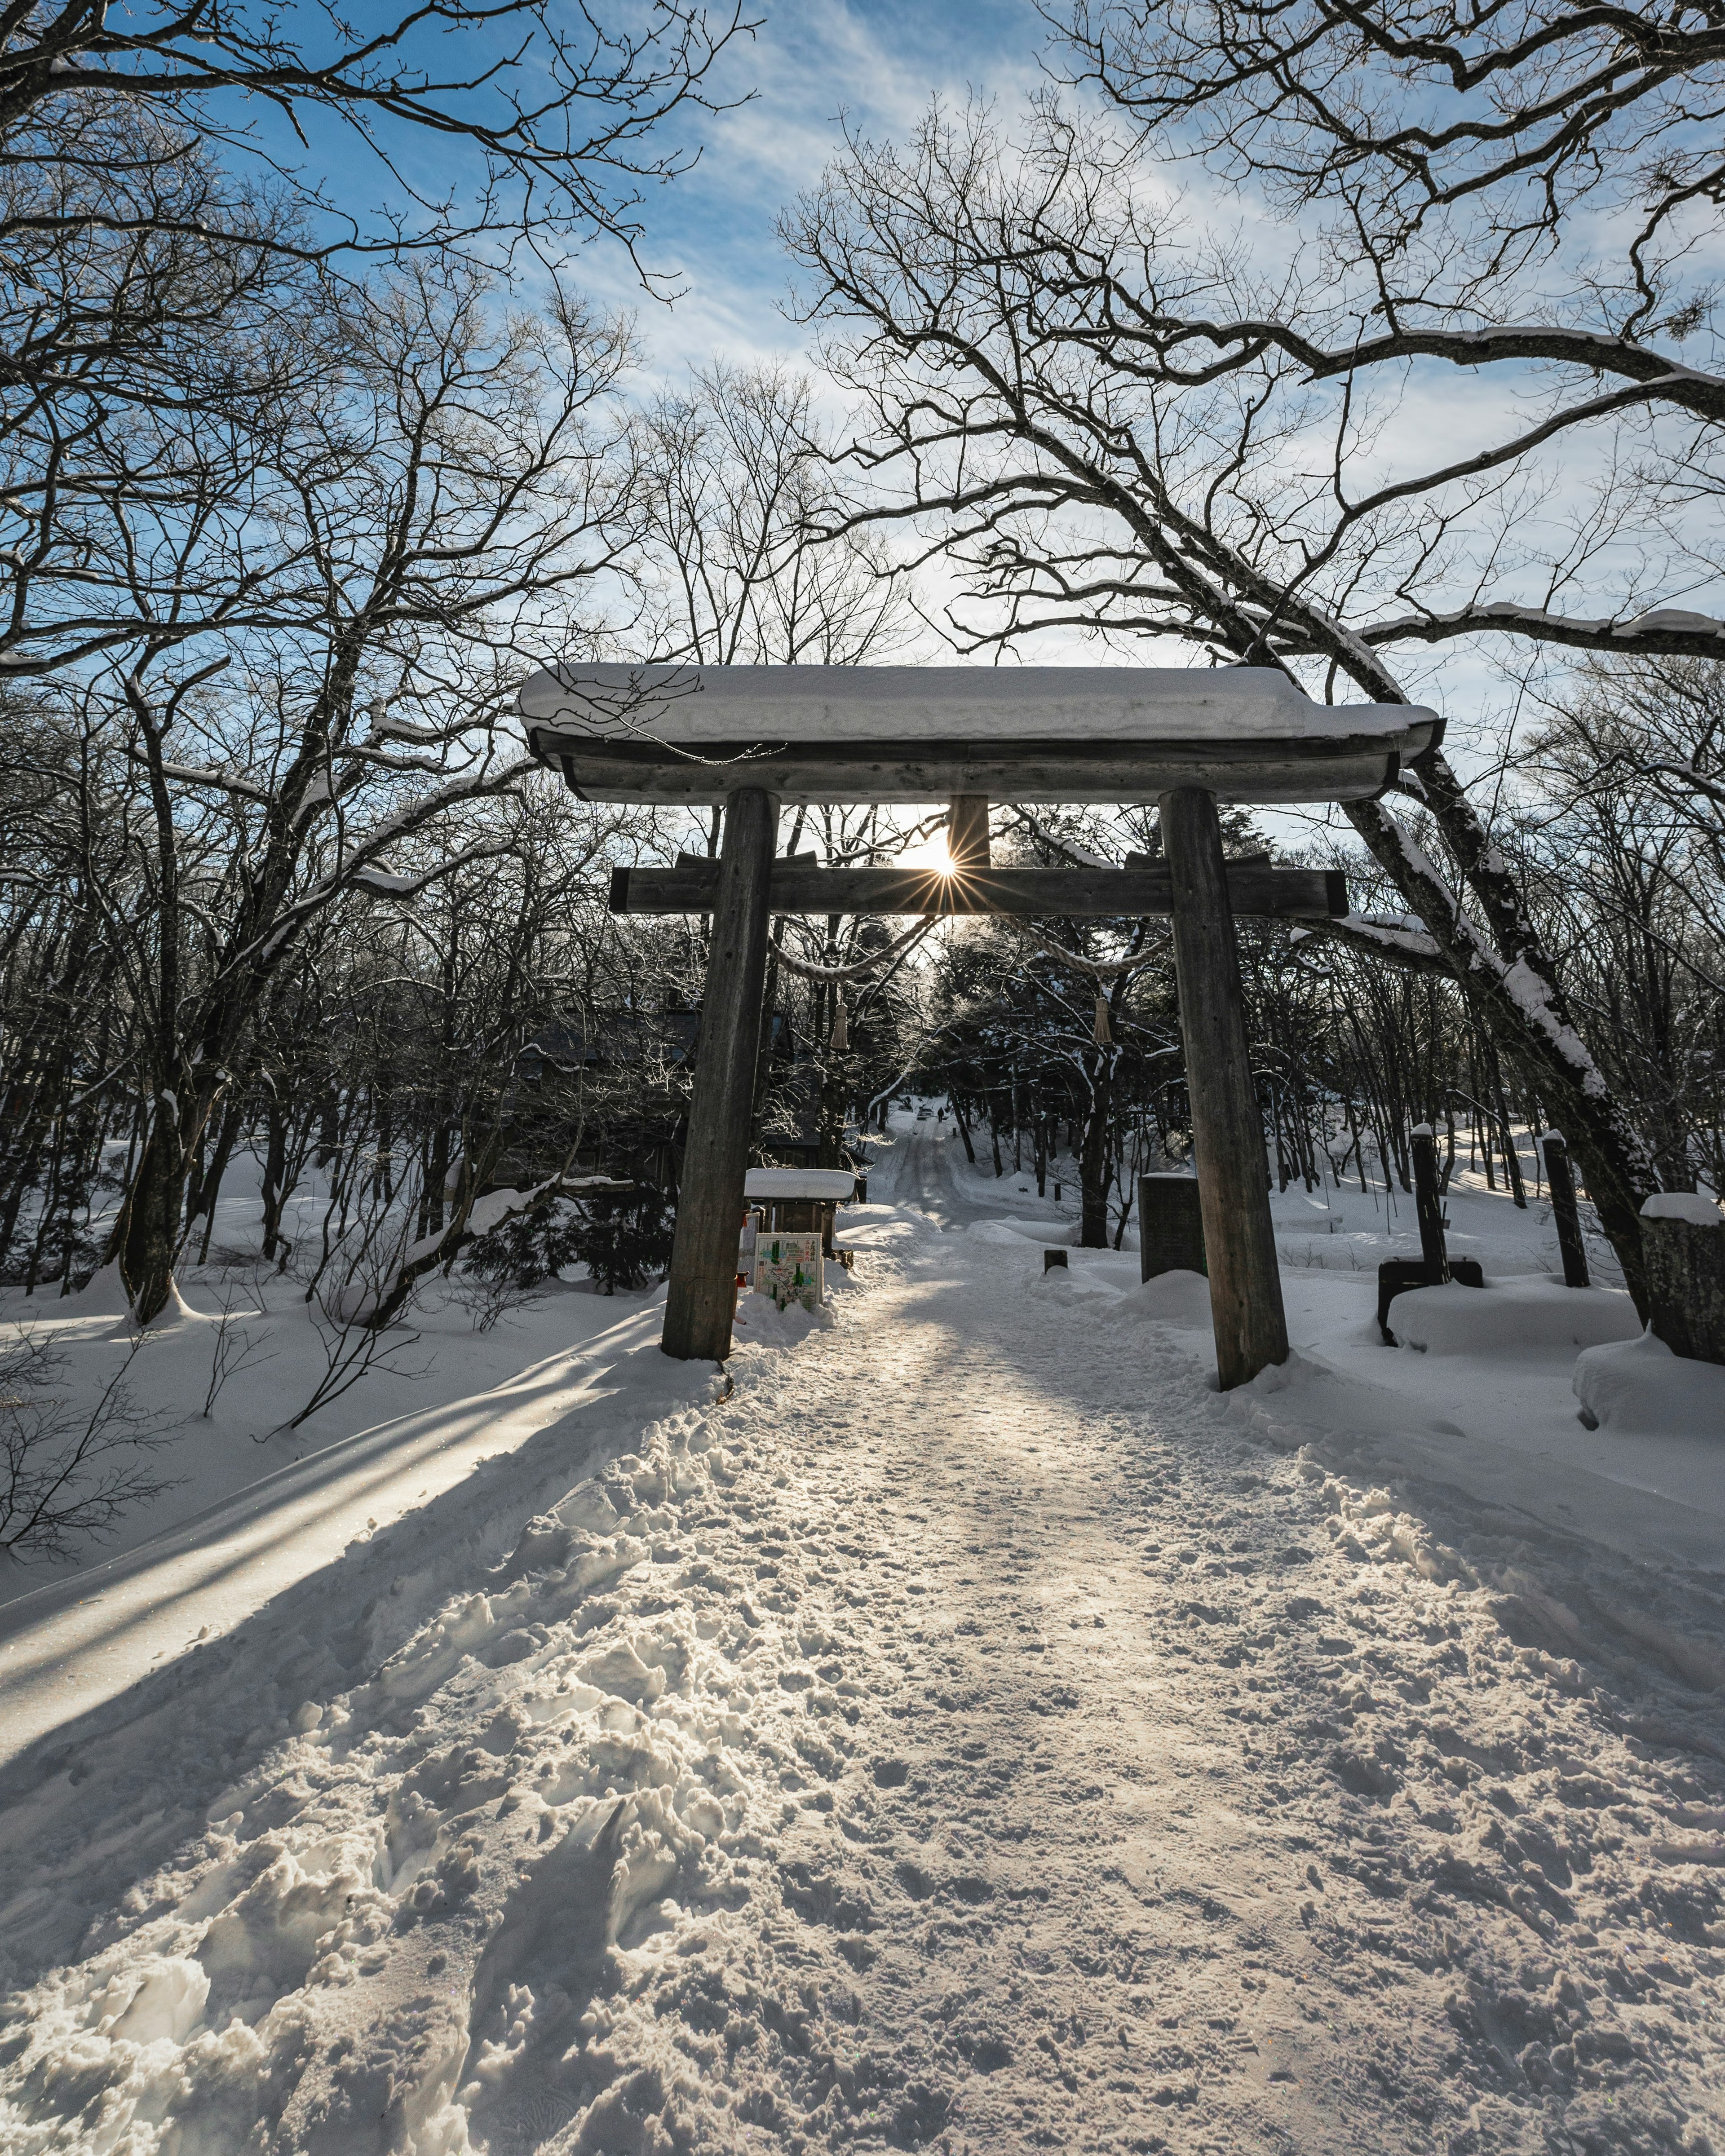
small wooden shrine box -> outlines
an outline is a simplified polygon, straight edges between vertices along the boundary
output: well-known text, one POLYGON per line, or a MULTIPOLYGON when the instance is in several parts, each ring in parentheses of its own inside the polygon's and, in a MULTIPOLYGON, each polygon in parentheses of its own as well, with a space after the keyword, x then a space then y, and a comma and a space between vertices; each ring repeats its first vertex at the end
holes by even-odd
POLYGON ((824 1255, 833 1255, 833 1226, 837 1205, 855 1198, 856 1176, 850 1171, 791 1168, 756 1168, 747 1171, 745 1180, 745 1203, 762 1209, 766 1230, 789 1234, 819 1231, 824 1255))

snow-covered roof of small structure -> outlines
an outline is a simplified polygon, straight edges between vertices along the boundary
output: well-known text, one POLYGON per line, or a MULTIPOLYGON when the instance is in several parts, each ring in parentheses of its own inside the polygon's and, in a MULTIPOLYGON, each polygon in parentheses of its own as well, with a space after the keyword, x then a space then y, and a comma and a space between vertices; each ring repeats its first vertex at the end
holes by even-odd
POLYGON ((1399 760, 1438 739, 1442 724, 1430 710, 1404 705, 1321 706, 1276 668, 570 665, 539 671, 522 686, 518 701, 534 755, 562 768, 572 788, 591 799, 717 800, 739 785, 761 785, 789 800, 926 801, 965 791, 1005 800, 1112 800, 1148 798, 1173 784, 1203 783, 1228 799, 1267 801, 1355 798, 1380 791, 1395 778, 1399 760))
POLYGON ((745 1198, 750 1199, 844 1201, 855 1197, 856 1178, 849 1171, 794 1168, 754 1168, 746 1172, 745 1198))

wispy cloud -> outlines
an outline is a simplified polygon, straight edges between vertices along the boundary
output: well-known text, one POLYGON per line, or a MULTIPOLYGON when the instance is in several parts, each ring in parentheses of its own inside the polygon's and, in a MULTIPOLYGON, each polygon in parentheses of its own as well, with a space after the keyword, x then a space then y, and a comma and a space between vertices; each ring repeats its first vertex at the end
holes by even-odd
POLYGON ((648 234, 643 256, 679 293, 669 308, 644 301, 632 266, 617 249, 596 245, 575 268, 579 280, 598 296, 639 311, 652 372, 670 377, 720 351, 735 362, 802 350, 803 335, 783 311, 793 271, 776 235, 778 218, 799 191, 815 183, 849 127, 874 139, 901 139, 935 98, 990 97, 1013 112, 1040 80, 1046 26, 1029 0, 968 0, 961 6, 919 0, 789 0, 770 11, 754 41, 730 53, 715 88, 722 98, 749 100, 709 119, 696 167, 643 206, 648 234))

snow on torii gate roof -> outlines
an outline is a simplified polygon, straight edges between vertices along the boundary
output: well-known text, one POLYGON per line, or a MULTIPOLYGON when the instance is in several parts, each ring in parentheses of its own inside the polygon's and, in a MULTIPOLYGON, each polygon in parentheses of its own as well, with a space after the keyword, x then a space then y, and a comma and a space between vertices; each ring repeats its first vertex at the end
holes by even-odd
POLYGON ((696 804, 719 802, 740 787, 761 787, 790 803, 925 803, 968 793, 1013 802, 1104 803, 1147 800, 1174 786, 1199 785, 1224 801, 1261 805, 1371 798, 1394 783, 1403 762, 1441 738, 1442 721, 1428 709, 1404 705, 1320 706, 1276 669, 609 665, 563 665, 530 676, 518 696, 531 753, 588 800, 696 804))

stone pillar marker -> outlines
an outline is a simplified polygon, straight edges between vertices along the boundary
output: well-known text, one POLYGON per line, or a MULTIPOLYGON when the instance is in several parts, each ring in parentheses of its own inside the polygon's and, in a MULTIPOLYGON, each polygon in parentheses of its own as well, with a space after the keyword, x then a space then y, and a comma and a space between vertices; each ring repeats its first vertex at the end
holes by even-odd
POLYGON ((1652 1332, 1680 1357, 1725 1364, 1725 1216, 1716 1200, 1695 1193, 1664 1193, 1648 1197, 1640 1211, 1652 1332))
POLYGON ((1177 1268, 1208 1275, 1199 1189, 1196 1177, 1176 1173, 1144 1173, 1138 1178, 1138 1208, 1142 1282, 1177 1268))

